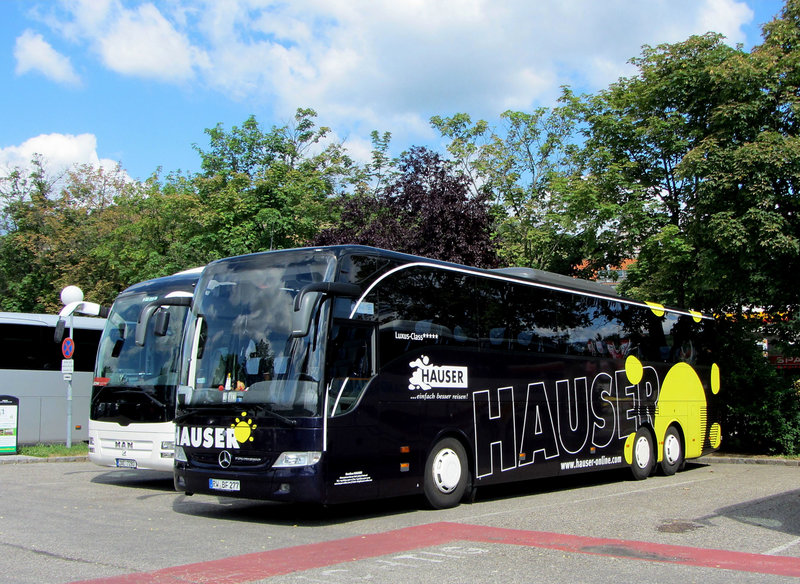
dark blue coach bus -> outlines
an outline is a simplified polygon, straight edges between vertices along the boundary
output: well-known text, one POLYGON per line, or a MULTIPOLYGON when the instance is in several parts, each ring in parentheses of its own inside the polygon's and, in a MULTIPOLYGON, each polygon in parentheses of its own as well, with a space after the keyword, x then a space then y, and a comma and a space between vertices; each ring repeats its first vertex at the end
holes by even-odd
POLYGON ((338 246, 268 252, 218 260, 205 267, 197 286, 184 332, 176 415, 176 487, 179 491, 275 500, 333 503, 422 493, 433 508, 453 507, 480 486, 595 470, 628 467, 639 480, 658 469, 666 475, 719 446, 721 434, 717 420, 720 371, 714 361, 713 320, 696 313, 623 298, 604 285, 528 269, 484 270, 360 246, 338 246))

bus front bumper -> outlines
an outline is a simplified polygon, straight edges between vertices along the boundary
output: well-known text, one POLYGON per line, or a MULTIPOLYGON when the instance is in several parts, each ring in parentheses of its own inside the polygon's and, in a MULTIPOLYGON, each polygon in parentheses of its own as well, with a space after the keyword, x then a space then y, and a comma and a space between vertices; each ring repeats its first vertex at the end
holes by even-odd
POLYGON ((246 472, 218 470, 203 468, 190 468, 183 462, 176 462, 174 478, 175 489, 186 494, 204 494, 276 501, 297 502, 323 502, 322 476, 319 463, 313 465, 296 468, 285 468, 246 472))

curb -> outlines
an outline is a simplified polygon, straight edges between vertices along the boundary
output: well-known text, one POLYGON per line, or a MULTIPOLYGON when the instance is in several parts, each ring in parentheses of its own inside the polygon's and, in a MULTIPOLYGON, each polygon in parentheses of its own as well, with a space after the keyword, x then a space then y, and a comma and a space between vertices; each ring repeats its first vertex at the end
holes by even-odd
POLYGON ((73 456, 51 457, 38 457, 23 455, 8 455, 6 456, 0 456, 0 465, 5 464, 17 464, 40 463, 69 462, 88 462, 88 456, 73 456))
POLYGON ((790 459, 773 457, 759 456, 729 455, 711 454, 695 459, 698 462, 709 463, 713 464, 717 463, 734 464, 753 464, 770 465, 793 466, 800 466, 800 459, 790 459))

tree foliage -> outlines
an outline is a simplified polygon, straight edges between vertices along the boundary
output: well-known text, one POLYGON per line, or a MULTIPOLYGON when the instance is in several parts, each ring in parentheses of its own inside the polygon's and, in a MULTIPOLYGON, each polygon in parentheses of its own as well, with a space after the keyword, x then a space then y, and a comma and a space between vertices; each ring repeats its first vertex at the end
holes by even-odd
POLYGON ((450 142, 447 149, 457 162, 457 167, 476 195, 487 197, 493 204, 494 230, 502 263, 569 273, 573 265, 581 263, 583 242, 564 212, 564 200, 575 177, 575 144, 570 140, 574 135, 575 116, 571 107, 539 108, 530 113, 508 110, 501 115, 502 128, 494 130, 483 120, 473 123, 468 114, 460 113, 449 118, 433 117, 430 122, 450 142))
POLYGON ((4 234, 0 240, 0 306, 3 310, 37 312, 52 311, 60 307, 59 294, 64 285, 78 284, 88 297, 113 298, 120 286, 114 268, 103 260, 103 244, 113 226, 107 219, 113 211, 113 201, 133 194, 137 186, 126 181, 119 167, 111 171, 84 166, 75 168, 59 177, 48 177, 41 159, 37 157, 32 161, 32 171, 25 177, 17 168, 2 180, 2 225, 4 234))
POLYGON ((495 267, 497 260, 491 240, 491 223, 488 205, 483 197, 471 195, 465 178, 454 173, 452 167, 437 154, 425 148, 413 148, 401 157, 397 165, 397 175, 384 189, 375 195, 362 195, 344 198, 340 225, 321 232, 314 240, 315 245, 348 244, 364 244, 444 260, 486 267, 495 267))

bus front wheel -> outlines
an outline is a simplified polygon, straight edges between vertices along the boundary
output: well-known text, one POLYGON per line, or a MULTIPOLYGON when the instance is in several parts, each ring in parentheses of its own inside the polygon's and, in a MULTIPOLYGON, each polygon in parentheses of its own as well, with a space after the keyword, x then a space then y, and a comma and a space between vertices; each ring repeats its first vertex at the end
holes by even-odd
POLYGON ((466 452, 461 442, 453 438, 446 438, 439 441, 430 452, 427 458, 424 476, 424 494, 431 507, 435 509, 442 509, 454 507, 459 504, 465 493, 469 480, 469 473, 466 452))
POLYGON ((665 433, 663 448, 663 457, 661 463, 661 469, 664 474, 668 476, 675 474, 681 468, 684 463, 684 451, 683 446, 679 432, 674 426, 670 426, 665 433))
POLYGON ((634 479, 638 480, 642 480, 648 477, 652 472, 655 465, 655 461, 652 435, 648 429, 642 427, 638 429, 634 437, 631 469, 634 479))

